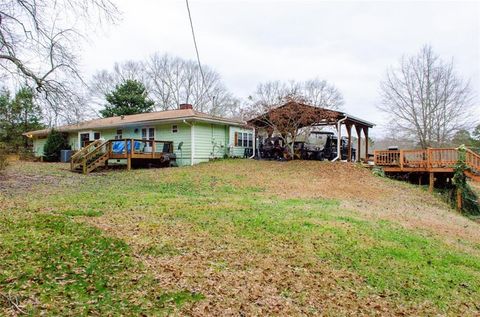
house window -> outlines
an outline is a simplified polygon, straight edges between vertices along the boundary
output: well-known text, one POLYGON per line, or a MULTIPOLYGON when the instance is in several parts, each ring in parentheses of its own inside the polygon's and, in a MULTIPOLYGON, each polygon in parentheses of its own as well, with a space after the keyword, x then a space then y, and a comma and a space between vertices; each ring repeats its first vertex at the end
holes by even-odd
POLYGON ((145 140, 154 140, 155 138, 155 128, 142 128, 142 139, 145 140))
POLYGON ((83 147, 87 146, 90 142, 90 133, 81 133, 80 136, 80 146, 83 147))
POLYGON ((178 126, 176 125, 172 125, 172 133, 177 133, 178 131, 178 126))
POLYGON ((94 132, 94 140, 98 140, 102 137, 101 136, 100 132, 94 132))
POLYGON ((252 148, 253 146, 253 134, 251 133, 249 133, 235 132, 235 140, 234 145, 240 147, 248 147, 252 148))
POLYGON ((123 137, 123 133, 122 129, 117 129, 116 132, 115 139, 122 139, 123 137))

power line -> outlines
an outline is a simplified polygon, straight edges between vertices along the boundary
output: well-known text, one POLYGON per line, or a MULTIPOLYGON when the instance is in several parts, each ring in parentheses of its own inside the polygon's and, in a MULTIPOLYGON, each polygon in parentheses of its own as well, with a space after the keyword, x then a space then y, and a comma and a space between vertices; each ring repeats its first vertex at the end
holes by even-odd
POLYGON ((188 0, 185 0, 189 18, 191 29, 194 45, 196 53, 197 60, 202 79, 205 89, 207 89, 204 73, 201 65, 199 53, 195 35, 192 19, 190 9, 188 0))

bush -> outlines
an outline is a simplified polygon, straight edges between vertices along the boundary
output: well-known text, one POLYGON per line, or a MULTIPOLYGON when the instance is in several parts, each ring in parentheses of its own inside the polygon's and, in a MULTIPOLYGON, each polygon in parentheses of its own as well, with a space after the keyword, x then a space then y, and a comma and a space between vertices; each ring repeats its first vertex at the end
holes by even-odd
POLYGON ((471 189, 466 180, 465 171, 469 169, 465 162, 466 155, 465 157, 466 150, 465 146, 461 146, 458 148, 459 156, 458 160, 455 166, 455 170, 453 179, 453 183, 455 186, 455 191, 451 193, 450 198, 451 196, 452 203, 455 203, 457 198, 456 193, 457 189, 461 194, 461 199, 462 211, 467 214, 474 215, 480 215, 480 206, 478 202, 478 198, 475 192, 471 189))
POLYGON ((374 167, 373 167, 372 171, 373 175, 381 177, 385 177, 385 173, 383 169, 383 168, 376 166, 374 167))
POLYGON ((56 162, 60 160, 60 154, 61 150, 67 150, 71 148, 69 144, 68 145, 68 140, 66 135, 56 130, 52 130, 49 135, 44 146, 44 155, 43 157, 45 161, 50 162, 56 162))

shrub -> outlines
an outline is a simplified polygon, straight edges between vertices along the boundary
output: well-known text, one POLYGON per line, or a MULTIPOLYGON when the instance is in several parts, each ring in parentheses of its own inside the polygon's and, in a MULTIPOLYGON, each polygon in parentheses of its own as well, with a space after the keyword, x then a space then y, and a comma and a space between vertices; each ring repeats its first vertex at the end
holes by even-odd
POLYGON ((372 171, 373 175, 381 177, 385 177, 385 173, 383 169, 383 168, 376 166, 374 167, 373 167, 372 171))
POLYGON ((60 157, 60 151, 70 149, 66 135, 58 131, 52 129, 48 137, 44 146, 44 160, 48 162, 54 162, 59 161, 60 157))
MULTIPOLYGON (((469 169, 465 162, 465 157, 466 149, 463 145, 458 148, 459 157, 457 162, 455 165, 455 170, 453 179, 453 183, 455 186, 455 191, 459 191, 461 195, 461 204, 463 212, 472 215, 480 215, 480 206, 478 202, 478 198, 476 194, 470 187, 466 180, 465 171, 469 169)), ((452 191, 451 198, 453 203, 456 201, 457 197, 452 191)))

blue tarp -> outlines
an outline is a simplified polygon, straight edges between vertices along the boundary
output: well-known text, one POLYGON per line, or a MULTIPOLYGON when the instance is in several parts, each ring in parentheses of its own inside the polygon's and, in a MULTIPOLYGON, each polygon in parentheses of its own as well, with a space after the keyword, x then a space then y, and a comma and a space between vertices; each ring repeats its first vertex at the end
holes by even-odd
MULTIPOLYGON (((114 141, 112 147, 112 149, 113 153, 120 154, 124 152, 125 150, 125 141, 114 141)), ((142 143, 138 141, 134 141, 134 150, 136 151, 140 151, 141 144, 142 143)), ((129 153, 131 146, 131 141, 126 141, 127 145, 127 150, 129 153)))

